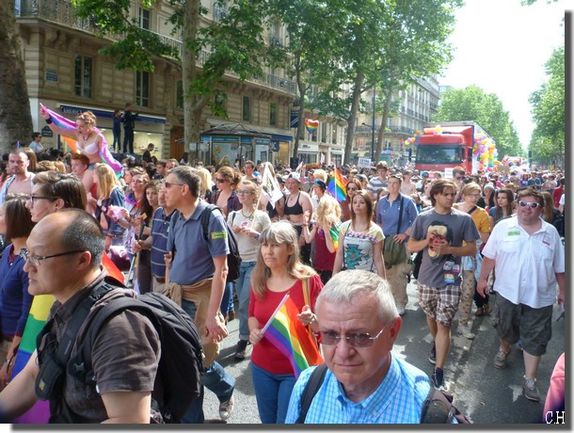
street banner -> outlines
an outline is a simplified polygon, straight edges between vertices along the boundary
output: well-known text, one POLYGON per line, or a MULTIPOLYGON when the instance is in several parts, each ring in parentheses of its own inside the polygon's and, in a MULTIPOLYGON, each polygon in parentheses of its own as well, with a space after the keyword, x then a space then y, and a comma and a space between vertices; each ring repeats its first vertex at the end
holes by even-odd
POLYGON ((273 208, 274 208, 277 201, 283 197, 280 187, 273 173, 273 170, 269 162, 265 162, 264 167, 261 184, 262 191, 267 197, 273 208))

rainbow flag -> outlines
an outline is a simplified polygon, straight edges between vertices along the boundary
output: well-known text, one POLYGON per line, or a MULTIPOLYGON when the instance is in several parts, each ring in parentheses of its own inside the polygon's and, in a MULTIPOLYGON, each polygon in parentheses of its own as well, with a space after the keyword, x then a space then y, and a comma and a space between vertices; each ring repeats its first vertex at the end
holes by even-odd
POLYGON ((336 250, 338 250, 339 244, 339 229, 336 225, 332 225, 328 233, 331 239, 336 250))
POLYGON ((296 318, 300 311, 287 293, 280 303, 276 310, 262 331, 266 338, 280 350, 290 361, 292 365, 295 377, 298 377, 301 372, 312 365, 317 365, 322 364, 323 360, 313 339, 306 327, 296 318))
MULTIPOLYGON (((76 142, 77 128, 75 122, 49 109, 42 104, 39 104, 50 114, 53 125, 61 130, 62 137, 68 137, 63 140, 73 152, 77 153, 78 151, 76 142)), ((94 128, 94 130, 97 134, 101 134, 103 145, 99 153, 101 160, 112 168, 116 174, 121 174, 123 168, 122 164, 113 157, 108 147, 107 141, 104 136, 98 128, 94 128)))
POLYGON ((346 198, 346 189, 344 180, 342 175, 339 169, 336 166, 334 169, 334 176, 331 176, 329 181, 327 190, 332 196, 336 198, 338 202, 343 202, 346 198))
MULTIPOLYGON (((21 342, 18 349, 12 374, 12 379, 24 368, 32 354, 36 348, 36 338, 46 323, 49 313, 55 299, 52 295, 38 295, 34 297, 23 333, 21 342)), ((38 400, 36 404, 29 410, 21 416, 15 419, 13 423, 34 424, 47 424, 50 416, 49 407, 49 401, 38 400)), ((106 254, 103 255, 102 265, 107 274, 124 284, 124 277, 122 273, 106 254)))

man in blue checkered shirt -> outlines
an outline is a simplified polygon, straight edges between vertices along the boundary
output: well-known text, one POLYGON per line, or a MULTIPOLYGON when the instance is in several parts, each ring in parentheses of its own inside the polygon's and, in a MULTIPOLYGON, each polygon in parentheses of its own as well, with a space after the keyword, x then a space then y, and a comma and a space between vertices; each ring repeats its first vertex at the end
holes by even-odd
MULTIPOLYGON (((391 351, 400 330, 402 322, 387 282, 374 273, 360 270, 342 271, 331 279, 323 289, 316 302, 316 312, 324 358, 328 369, 323 382, 315 395, 304 420, 305 424, 416 424, 420 422, 423 404, 430 390, 430 380, 424 372, 393 355, 391 351)), ((295 423, 299 417, 301 396, 314 368, 310 368, 302 372, 293 390, 285 423, 295 423)))

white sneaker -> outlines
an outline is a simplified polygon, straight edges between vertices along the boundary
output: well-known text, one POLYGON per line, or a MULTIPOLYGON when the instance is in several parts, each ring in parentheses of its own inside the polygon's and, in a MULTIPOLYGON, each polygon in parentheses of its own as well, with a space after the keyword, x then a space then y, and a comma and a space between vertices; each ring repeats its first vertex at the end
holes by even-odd
POLYGON ((471 327, 470 323, 464 324, 460 324, 459 322, 458 330, 461 335, 466 338, 471 340, 475 338, 475 334, 471 331, 471 327))
POLYGON ((224 402, 220 402, 219 409, 219 414, 221 419, 225 421, 229 418, 233 410, 234 406, 234 399, 233 394, 230 399, 224 402))
POLYGON ((404 306, 401 306, 397 307, 398 312, 400 316, 403 316, 405 313, 405 308, 404 306))

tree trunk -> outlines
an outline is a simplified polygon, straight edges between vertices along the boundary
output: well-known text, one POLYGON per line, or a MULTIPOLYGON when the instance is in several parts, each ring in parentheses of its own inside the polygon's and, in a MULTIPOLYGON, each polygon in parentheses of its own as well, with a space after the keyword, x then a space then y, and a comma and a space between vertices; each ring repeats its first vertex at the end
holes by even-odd
MULTIPOLYGON (((200 54, 196 52, 195 43, 199 26, 201 0, 188 0, 183 7, 183 23, 182 36, 183 44, 181 56, 182 64, 182 85, 184 93, 184 150, 187 151, 191 143, 199 143, 200 126, 197 121, 202 115, 197 116, 194 98, 190 94, 191 84, 197 75, 196 57, 200 54)), ((196 146, 191 146, 192 150, 196 146)))
POLYGON ((364 80, 364 72, 358 72, 354 82, 352 102, 351 107, 350 114, 347 120, 347 130, 345 146, 344 164, 351 164, 351 157, 352 147, 354 136, 355 130, 356 118, 359 107, 361 96, 361 90, 364 80))
POLYGON ((25 74, 25 66, 22 54, 20 37, 17 32, 14 14, 14 1, 0 1, 0 8, 0 64, 0 151, 5 152, 18 141, 23 145, 27 145, 31 140, 31 136, 33 131, 31 114, 25 74))
POLYGON ((297 158, 299 147, 300 137, 304 127, 305 127, 304 123, 305 101, 306 88, 301 76, 300 63, 299 59, 297 59, 296 66, 296 78, 298 89, 299 94, 298 101, 299 106, 298 115, 298 125, 293 147, 293 152, 292 156, 297 158))
POLYGON ((382 114, 381 125, 378 132, 377 142, 376 147, 375 160, 379 159, 381 154, 383 142, 384 142, 386 124, 389 116, 389 112, 391 103, 391 91, 383 89, 383 96, 384 98, 382 114))

